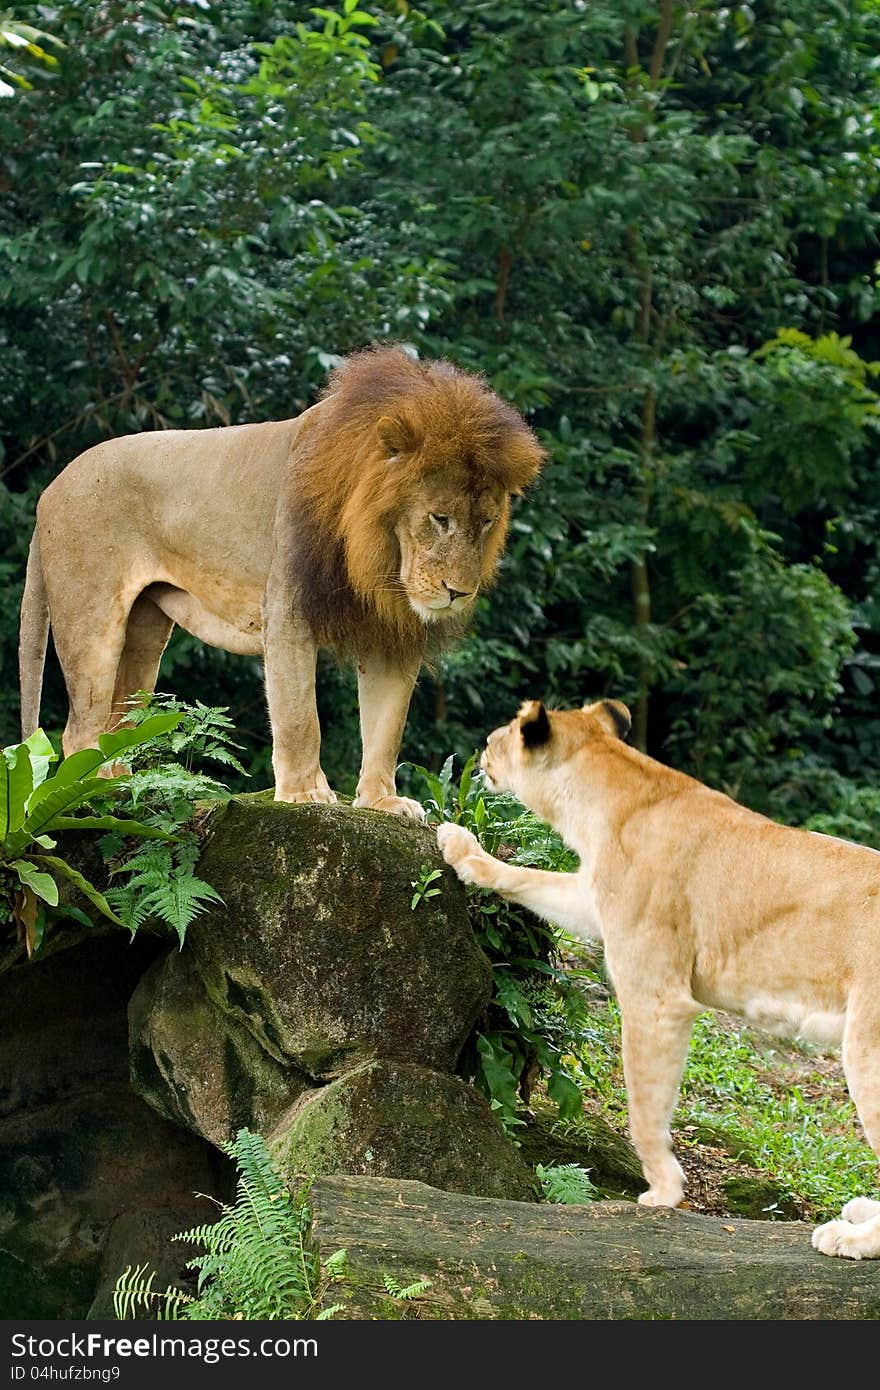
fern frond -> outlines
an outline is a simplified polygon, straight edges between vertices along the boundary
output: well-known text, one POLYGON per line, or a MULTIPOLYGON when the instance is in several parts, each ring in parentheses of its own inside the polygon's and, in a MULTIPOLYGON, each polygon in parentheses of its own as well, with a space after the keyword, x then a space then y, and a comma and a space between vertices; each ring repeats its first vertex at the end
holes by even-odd
POLYGON ((412 1282, 407 1285, 402 1285, 389 1273, 383 1272, 382 1276, 384 1285, 387 1292, 395 1301, 410 1301, 421 1297, 432 1285, 433 1281, 429 1278, 425 1278, 412 1282))
POLYGON ((554 1203, 577 1205, 585 1205, 596 1199, 598 1191, 589 1178, 589 1170, 575 1164, 545 1166, 538 1163, 535 1170, 542 1187, 544 1200, 554 1203))
POLYGON ((170 1285, 161 1293, 153 1288, 156 1271, 151 1269, 147 1278, 148 1264, 133 1267, 129 1266, 118 1279, 113 1294, 113 1307, 115 1316, 121 1321, 132 1320, 138 1317, 152 1317, 161 1320, 177 1320, 184 1309, 194 1301, 185 1292, 170 1285))

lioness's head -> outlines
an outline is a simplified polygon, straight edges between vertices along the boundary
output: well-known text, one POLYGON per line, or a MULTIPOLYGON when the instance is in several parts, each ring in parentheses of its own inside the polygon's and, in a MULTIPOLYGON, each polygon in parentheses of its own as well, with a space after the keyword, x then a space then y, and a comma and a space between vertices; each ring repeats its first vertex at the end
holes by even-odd
POLYGON ((538 779, 546 778, 549 772, 565 763, 592 740, 625 739, 631 727, 631 717, 626 705, 616 700, 603 700, 570 711, 548 711, 540 701, 531 700, 524 703, 515 718, 489 735, 480 763, 489 790, 511 792, 530 805, 530 790, 538 779))

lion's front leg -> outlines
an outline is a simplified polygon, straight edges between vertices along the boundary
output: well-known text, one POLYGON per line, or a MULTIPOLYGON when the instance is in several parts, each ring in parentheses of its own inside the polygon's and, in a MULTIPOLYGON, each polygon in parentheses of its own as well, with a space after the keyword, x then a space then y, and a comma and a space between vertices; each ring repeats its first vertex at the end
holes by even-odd
POLYGON ((397 795, 395 777, 398 754, 411 698, 418 673, 418 664, 397 665, 378 654, 361 658, 358 667, 359 707, 363 754, 354 805, 388 812, 420 820, 424 820, 424 810, 417 801, 397 795))
POLYGON ((317 647, 312 633, 300 615, 283 575, 284 566, 278 565, 282 572, 280 580, 271 573, 263 601, 263 622, 265 679, 273 742, 272 760, 275 778, 275 799, 279 801, 331 803, 337 801, 320 766, 320 732, 315 693, 317 647))

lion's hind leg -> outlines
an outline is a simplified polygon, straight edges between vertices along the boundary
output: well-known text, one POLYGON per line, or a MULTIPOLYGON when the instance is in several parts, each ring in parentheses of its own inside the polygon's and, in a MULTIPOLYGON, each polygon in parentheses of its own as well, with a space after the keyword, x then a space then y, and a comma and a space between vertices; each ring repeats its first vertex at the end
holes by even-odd
POLYGON ((151 692, 155 689, 161 658, 175 623, 152 600, 147 593, 141 593, 132 605, 127 621, 124 645, 117 669, 112 700, 112 718, 115 725, 124 715, 127 702, 139 691, 151 692))
POLYGON ((111 726, 116 679, 126 640, 128 617, 135 595, 92 593, 89 605, 82 603, 82 596, 63 590, 56 596, 50 589, 50 611, 55 648, 65 681, 69 703, 69 714, 62 741, 65 756, 96 744, 99 735, 111 726))
MULTIPOLYGON (((843 1062, 848 1085, 867 1138, 880 1159, 880 1004, 873 983, 876 976, 868 964, 864 978, 872 983, 855 992, 848 1006, 843 1048, 843 1062)), ((845 1204, 839 1220, 829 1222, 815 1229, 812 1239, 813 1247, 824 1254, 854 1259, 880 1259, 880 1202, 857 1198, 845 1204)))

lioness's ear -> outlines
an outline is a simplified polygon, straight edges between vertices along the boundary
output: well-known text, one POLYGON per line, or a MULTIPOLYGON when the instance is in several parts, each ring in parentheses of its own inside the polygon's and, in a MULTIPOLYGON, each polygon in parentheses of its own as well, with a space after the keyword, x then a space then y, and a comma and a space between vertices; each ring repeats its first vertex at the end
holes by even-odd
POLYGON ((539 701, 525 701, 518 712, 522 738, 525 746, 531 749, 545 744, 549 741, 551 733, 549 719, 544 705, 539 701))
POLYGON ((394 416, 386 415, 379 418, 376 425, 378 436, 388 455, 392 457, 413 452, 418 445, 419 439, 416 429, 406 417, 400 414, 394 416))
POLYGON ((608 731, 618 738, 625 739, 631 730, 632 722, 630 711, 623 702, 616 700, 603 700, 591 707, 591 711, 597 715, 608 731))

